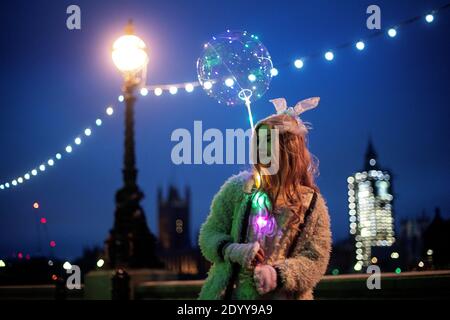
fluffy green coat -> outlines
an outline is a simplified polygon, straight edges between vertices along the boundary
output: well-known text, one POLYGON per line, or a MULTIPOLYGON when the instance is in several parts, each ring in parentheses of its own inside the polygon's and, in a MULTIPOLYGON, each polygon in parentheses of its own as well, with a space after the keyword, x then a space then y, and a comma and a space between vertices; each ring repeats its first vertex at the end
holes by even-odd
MULTIPOLYGON (((247 203, 252 194, 253 181, 251 173, 243 172, 238 175, 234 176, 227 180, 213 199, 209 216, 201 228, 199 239, 200 248, 204 257, 212 263, 211 269, 199 295, 199 299, 222 299, 232 273, 232 264, 228 261, 224 261, 218 252, 219 245, 225 241, 237 242, 241 229, 247 203)), ((301 234, 294 246, 293 255, 289 258, 283 257, 295 238, 295 230, 286 229, 286 235, 280 245, 280 252, 275 256, 282 257, 272 264, 280 270, 283 287, 270 294, 271 299, 313 299, 312 291, 325 272, 329 259, 331 247, 331 236, 328 210, 324 198, 319 193, 315 208, 304 226, 301 234)), ((253 299, 266 298, 259 296, 251 277, 240 285, 239 299, 253 299)), ((305 195, 303 204, 307 209, 312 197, 312 189, 300 186, 305 195)))

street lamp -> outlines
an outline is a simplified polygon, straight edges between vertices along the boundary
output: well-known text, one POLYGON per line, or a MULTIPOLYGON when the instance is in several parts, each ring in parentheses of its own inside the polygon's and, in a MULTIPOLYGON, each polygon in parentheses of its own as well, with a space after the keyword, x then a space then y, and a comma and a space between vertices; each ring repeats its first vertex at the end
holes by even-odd
POLYGON ((132 24, 130 21, 125 28, 126 34, 120 37, 114 42, 112 50, 112 59, 119 71, 123 73, 126 81, 146 80, 144 79, 140 79, 135 75, 145 70, 149 60, 146 46, 143 40, 134 34, 134 29, 132 24))
POLYGON ((147 65, 149 60, 145 43, 135 35, 133 26, 130 20, 125 29, 125 34, 115 41, 112 48, 112 60, 124 77, 123 94, 123 101, 125 105, 125 145, 123 173, 123 187, 117 191, 115 198, 116 206, 114 224, 106 241, 106 251, 110 267, 127 267, 136 268, 160 266, 155 254, 155 237, 150 231, 147 224, 144 211, 140 205, 140 202, 144 196, 137 184, 137 172, 135 160, 134 121, 134 106, 136 99, 135 92, 136 88, 145 85, 145 80, 147 65))

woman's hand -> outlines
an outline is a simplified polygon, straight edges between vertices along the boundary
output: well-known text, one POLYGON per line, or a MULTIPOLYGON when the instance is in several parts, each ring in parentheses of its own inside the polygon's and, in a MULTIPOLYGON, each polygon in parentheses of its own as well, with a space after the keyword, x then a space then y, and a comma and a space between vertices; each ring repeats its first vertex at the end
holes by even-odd
POLYGON ((254 272, 254 279, 256 288, 259 294, 262 295, 272 291, 276 289, 277 285, 277 272, 272 266, 268 265, 256 265, 254 272))
POLYGON ((265 254, 263 249, 261 246, 255 256, 254 260, 252 261, 252 265, 255 266, 264 262, 265 258, 265 254))
POLYGON ((254 260, 261 258, 260 250, 260 246, 258 242, 253 242, 251 243, 232 243, 228 245, 224 248, 224 259, 233 262, 237 263, 246 268, 251 268, 254 260))

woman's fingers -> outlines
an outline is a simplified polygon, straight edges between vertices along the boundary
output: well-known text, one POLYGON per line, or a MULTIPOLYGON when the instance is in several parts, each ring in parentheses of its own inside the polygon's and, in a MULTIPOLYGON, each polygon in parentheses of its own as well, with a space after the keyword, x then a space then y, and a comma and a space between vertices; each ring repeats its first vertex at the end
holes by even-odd
POLYGON ((265 255, 263 250, 262 249, 261 247, 256 254, 255 256, 252 264, 255 265, 259 263, 263 263, 265 259, 265 255))
POLYGON ((264 255, 263 255, 259 252, 258 252, 255 257, 256 260, 261 263, 262 262, 264 261, 264 255))
POLYGON ((265 257, 265 253, 262 247, 260 247, 259 252, 263 255, 261 256, 265 257))
POLYGON ((254 277, 256 288, 259 294, 264 294, 264 288, 265 284, 264 277, 261 267, 257 266, 254 272, 254 277))
POLYGON ((277 276, 276 271, 272 266, 271 269, 271 283, 270 290, 274 290, 276 288, 277 280, 277 276))
POLYGON ((260 249, 257 254, 258 255, 262 257, 264 259, 265 258, 265 254, 263 250, 261 249, 260 249))

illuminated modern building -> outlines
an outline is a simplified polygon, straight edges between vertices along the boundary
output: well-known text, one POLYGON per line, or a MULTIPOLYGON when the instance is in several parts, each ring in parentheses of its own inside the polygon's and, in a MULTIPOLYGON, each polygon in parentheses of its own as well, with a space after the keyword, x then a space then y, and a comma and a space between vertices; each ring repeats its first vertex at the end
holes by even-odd
POLYGON ((350 233, 354 238, 356 262, 354 270, 359 271, 371 264, 376 264, 379 259, 372 253, 375 251, 380 252, 380 249, 391 247, 395 243, 394 221, 392 205, 393 201, 391 175, 387 170, 383 170, 379 167, 376 154, 371 141, 369 142, 365 157, 364 171, 355 173, 347 179, 348 185, 348 193, 350 233))

